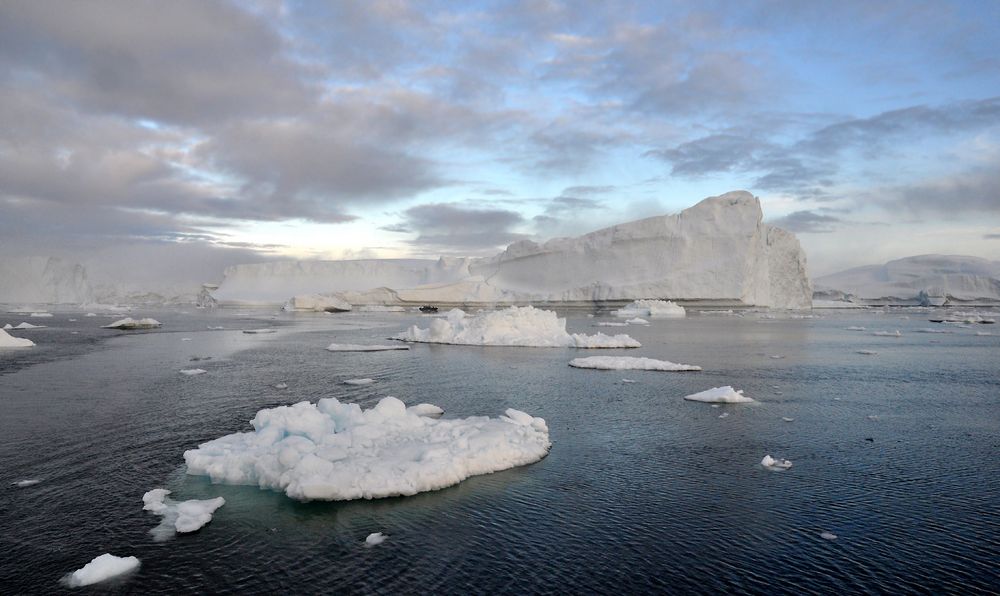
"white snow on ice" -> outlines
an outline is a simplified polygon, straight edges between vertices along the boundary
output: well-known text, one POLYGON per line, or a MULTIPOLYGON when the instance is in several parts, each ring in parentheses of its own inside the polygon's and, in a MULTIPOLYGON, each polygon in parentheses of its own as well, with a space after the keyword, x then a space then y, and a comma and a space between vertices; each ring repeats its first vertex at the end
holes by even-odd
POLYGON ((101 582, 114 577, 119 576, 137 569, 140 565, 139 559, 133 556, 125 557, 119 557, 106 553, 97 557, 80 569, 75 571, 64 578, 65 583, 71 587, 79 587, 86 586, 101 582))
POLYGON ((723 386, 714 388, 683 397, 686 400, 710 403, 747 403, 755 401, 751 398, 743 395, 743 390, 735 390, 730 386, 723 386))
POLYGON ((38 479, 27 479, 23 480, 17 481, 11 484, 19 488, 24 488, 38 484, 42 481, 38 479))
POLYGON ((164 518, 158 526, 150 530, 155 540, 160 541, 168 539, 176 533, 189 533, 199 530, 212 520, 214 512, 225 504, 225 499, 221 497, 204 500, 188 500, 178 502, 168 498, 172 491, 160 488, 145 492, 142 498, 144 505, 143 509, 164 518))
POLYGON ((471 476, 490 473, 535 462, 547 455, 550 445, 546 421, 510 408, 499 419, 479 416, 462 419, 435 419, 416 414, 395 397, 385 397, 374 407, 363 411, 358 404, 344 404, 333 398, 260 410, 251 422, 254 431, 228 435, 206 443, 184 453, 188 474, 209 476, 214 482, 253 485, 282 492, 298 500, 343 500, 410 495, 454 485, 471 476))
POLYGON ((699 366, 674 363, 670 361, 639 357, 593 356, 595 357, 578 358, 571 360, 568 366, 579 368, 586 368, 602 370, 633 370, 666 371, 676 372, 681 371, 699 371, 703 369, 699 366))
POLYGON ((393 338, 411 342, 493 346, 606 348, 628 348, 641 347, 640 343, 627 335, 610 336, 600 333, 595 335, 569 334, 566 330, 566 320, 558 317, 555 312, 535 308, 531 306, 519 307, 513 306, 506 309, 469 315, 459 309, 454 309, 447 313, 447 319, 434 319, 426 330, 415 325, 393 338))
POLYGON ((325 349, 332 352, 369 352, 382 351, 405 350, 409 350, 409 346, 401 345, 373 345, 345 344, 332 343, 325 349))

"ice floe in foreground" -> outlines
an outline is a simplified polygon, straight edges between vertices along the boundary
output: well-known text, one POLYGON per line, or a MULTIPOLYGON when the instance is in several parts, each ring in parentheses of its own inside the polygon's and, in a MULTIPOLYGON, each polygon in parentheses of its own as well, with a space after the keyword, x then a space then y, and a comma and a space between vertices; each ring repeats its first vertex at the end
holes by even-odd
POLYGON ((792 467, 792 461, 785 459, 777 459, 773 458, 769 455, 765 455, 760 464, 765 468, 772 471, 783 471, 792 467))
POLYGON ((160 488, 145 492, 142 498, 144 505, 143 510, 148 511, 163 518, 160 524, 150 531, 156 541, 160 541, 168 539, 176 533, 189 533, 199 530, 212 520, 214 512, 225 504, 225 499, 221 497, 204 500, 188 500, 178 502, 168 498, 172 491, 160 488))
POLYGON ((373 345, 345 344, 332 343, 325 349, 332 352, 371 352, 380 351, 407 350, 410 348, 404 345, 373 345))
POLYGON ((204 370, 206 369, 195 368, 191 369, 183 369, 179 371, 182 375, 193 376, 204 374, 208 371, 204 370))
POLYGON ((372 384, 376 382, 375 379, 369 378, 360 378, 358 379, 349 379, 344 381, 344 384, 359 386, 372 384))
POLYGON ((710 403, 747 403, 755 401, 751 398, 743 395, 743 390, 735 390, 730 386, 723 386, 714 388, 683 397, 686 400, 710 403))
POLYGON ((124 330, 143 329, 159 328, 162 324, 155 319, 151 318, 134 319, 129 316, 102 327, 104 328, 124 330))
POLYGON ((846 330, 855 331, 864 331, 867 329, 863 326, 850 326, 845 328, 846 330))
POLYGON ((615 315, 621 317, 638 317, 642 316, 661 317, 685 317, 686 313, 685 309, 672 301, 656 300, 637 300, 614 312, 615 315))
POLYGON ((550 447, 549 432, 544 420, 514 409, 497 418, 479 416, 462 419, 435 419, 412 412, 398 398, 384 397, 372 408, 363 411, 359 405, 342 403, 332 398, 260 410, 251 422, 254 431, 223 436, 184 453, 188 474, 209 476, 213 482, 250 485, 280 491, 297 500, 345 500, 409 495, 451 486, 471 476, 490 473, 536 462, 546 455, 550 447))
POLYGON ((469 315, 459 309, 454 309, 447 313, 447 318, 434 319, 426 330, 415 325, 393 338, 410 342, 495 346, 603 348, 634 348, 641 347, 640 343, 627 335, 610 336, 600 333, 595 335, 569 334, 566 330, 566 320, 558 317, 555 312, 535 308, 531 306, 521 307, 515 306, 502 310, 469 315))
POLYGON ((75 571, 64 578, 64 582, 71 587, 80 587, 94 584, 131 572, 140 566, 140 560, 134 556, 124 557, 119 557, 106 553, 97 557, 80 569, 75 571))
POLYGON ((34 341, 24 338, 20 338, 12 336, 2 329, 0 329, 0 348, 22 348, 31 347, 35 345, 34 341))
POLYGON ((369 547, 378 545, 385 541, 387 537, 386 535, 380 532, 376 532, 368 535, 365 540, 365 545, 369 547))
POLYGON ((593 357, 577 358, 570 361, 568 366, 579 368, 586 368, 602 370, 638 370, 679 372, 680 371, 702 371, 700 366, 673 363, 669 361, 642 357, 595 356, 593 357))

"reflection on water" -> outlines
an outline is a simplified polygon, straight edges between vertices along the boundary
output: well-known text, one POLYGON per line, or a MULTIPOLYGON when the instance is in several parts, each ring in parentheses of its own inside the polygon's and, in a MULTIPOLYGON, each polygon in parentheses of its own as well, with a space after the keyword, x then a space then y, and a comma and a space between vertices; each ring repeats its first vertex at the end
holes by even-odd
MULTIPOLYGON (((1000 388, 1000 336, 975 336, 980 329, 955 328, 956 334, 915 333, 929 325, 919 314, 831 313, 820 319, 696 316, 623 329, 645 345, 636 351, 603 351, 702 365, 703 373, 614 372, 573 369, 566 364, 579 350, 414 345, 409 352, 329 353, 328 343, 374 343, 418 320, 415 315, 286 315, 175 311, 139 313, 165 322, 161 331, 125 334, 96 329, 104 320, 59 312, 31 337, 40 345, 27 353, 0 353, 0 548, 0 593, 54 593, 60 577, 104 552, 140 557, 142 569, 110 591, 135 593, 222 592, 609 592, 632 591, 790 593, 991 591, 1000 585, 995 561, 1000 560, 1000 388), (467 480, 456 487, 412 497, 341 503, 302 503, 254 487, 220 486, 184 474, 181 453, 203 441, 249 428, 247 421, 261 408, 330 396, 370 406, 385 395, 442 406, 446 416, 497 415, 510 406, 547 418, 554 444, 549 457, 531 466, 467 480), (148 532, 160 519, 142 511, 142 492, 162 485, 177 499, 225 497, 226 504, 204 530, 157 544, 148 532), (682 395, 731 384, 759 402, 721 407, 684 401, 682 395), (758 466, 764 454, 791 459, 795 467, 779 475, 758 466), (384 544, 365 549, 362 541, 373 531, 387 534, 384 544), (274 325, 278 334, 246 336, 238 330, 274 325), (375 377, 374 385, 350 386, 343 379, 375 377), (902 331, 900 339, 872 336, 879 329, 902 331), (16 489, 9 482, 40 478, 38 485, 16 489), (195 366, 209 371, 187 378, 177 371, 195 366)), ((593 333, 596 320, 570 312, 570 331, 593 333)))

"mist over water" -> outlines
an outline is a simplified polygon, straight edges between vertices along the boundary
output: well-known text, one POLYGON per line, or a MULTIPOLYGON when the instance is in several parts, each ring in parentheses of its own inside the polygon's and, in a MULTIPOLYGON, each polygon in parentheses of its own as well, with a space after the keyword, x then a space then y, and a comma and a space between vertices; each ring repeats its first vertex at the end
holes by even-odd
MULTIPOLYGON (((138 572, 99 587, 117 593, 383 593, 692 592, 711 593, 954 592, 997 591, 1000 581, 1000 341, 996 326, 946 327, 954 333, 917 333, 934 325, 918 310, 829 313, 810 319, 697 315, 619 329, 643 343, 638 350, 599 350, 412 345, 409 351, 334 354, 323 349, 330 343, 377 343, 415 323, 425 327, 430 319, 413 314, 274 314, 269 311, 191 311, 135 312, 164 322, 160 330, 123 333, 98 328, 114 319, 56 311, 45 329, 17 333, 39 344, 28 350, 0 351, 0 593, 58 593, 60 578, 105 552, 142 559, 138 572), (332 397, 370 407, 385 395, 442 406, 446 417, 495 416, 512 407, 547 419, 553 444, 550 455, 536 464, 467 480, 454 487, 410 497, 369 501, 300 503, 257 487, 217 485, 184 473, 183 451, 228 433, 251 430, 248 421, 262 408, 332 397), (175 500, 225 497, 226 503, 202 531, 157 543, 149 532, 161 519, 142 510, 142 493, 157 486, 172 490, 175 500), (569 359, 594 355, 644 356, 703 366, 703 372, 598 371, 569 368, 569 359), (724 384, 743 390, 758 403, 716 407, 682 400, 683 396, 724 384), (765 453, 794 462, 787 472, 769 472, 758 464, 765 453), (364 538, 375 531, 387 534, 386 542, 366 549, 364 538), (239 330, 276 326, 275 334, 247 335, 239 330), (342 381, 368 377, 376 383, 352 387, 342 381), (197 367, 208 372, 188 378, 177 371, 197 367), (902 337, 876 337, 871 333, 898 329, 902 337), (26 478, 41 482, 21 488, 11 484, 26 478)), ((596 333, 604 317, 568 311, 570 333, 596 333)), ((5 313, 0 324, 28 319, 5 313)))

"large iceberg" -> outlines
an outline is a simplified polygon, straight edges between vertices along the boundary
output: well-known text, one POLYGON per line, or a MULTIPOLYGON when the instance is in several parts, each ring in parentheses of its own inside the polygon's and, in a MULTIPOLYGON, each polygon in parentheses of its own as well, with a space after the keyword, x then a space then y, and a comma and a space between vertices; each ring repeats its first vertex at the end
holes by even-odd
POLYGON ((492 258, 443 258, 437 261, 383 260, 273 262, 229 267, 215 297, 222 303, 283 303, 291 295, 333 293, 350 304, 444 305, 506 304, 544 301, 570 303, 664 299, 711 302, 717 304, 787 308, 810 308, 812 293, 804 254, 795 235, 763 223, 759 200, 744 190, 706 199, 678 214, 653 217, 607 228, 574 238, 557 238, 542 244, 521 240, 492 258))
POLYGON ((921 255, 890 261, 882 265, 864 266, 817 278, 815 282, 815 299, 845 303, 918 305, 924 306, 969 303, 1000 303, 1000 262, 969 256, 945 255, 921 255))
POLYGON ((345 500, 405 496, 455 485, 470 476, 490 473, 536 462, 547 455, 550 445, 548 429, 544 420, 510 408, 500 418, 477 417, 449 420, 430 418, 409 409, 398 398, 384 397, 372 408, 363 411, 359 405, 342 403, 332 398, 260 410, 251 422, 254 431, 228 435, 206 443, 184 453, 188 474, 209 476, 214 482, 251 485, 279 491, 297 500, 345 500))
POLYGON ((35 345, 35 343, 29 339, 23 338, 18 338, 10 335, 4 329, 0 329, 0 348, 18 348, 31 347, 35 345))
POLYGON ((531 306, 521 307, 513 306, 506 309, 469 315, 460 309, 454 309, 447 313, 447 318, 433 318, 428 328, 420 328, 414 325, 404 332, 397 335, 393 339, 411 342, 492 346, 546 347, 605 348, 634 348, 641 347, 640 343, 627 335, 610 336, 600 333, 595 335, 571 334, 566 331, 566 320, 558 317, 555 312, 535 308, 531 306))
POLYGON ((0 303, 61 304, 81 304, 93 301, 93 291, 83 266, 56 258, 55 257, 0 257, 0 303))

